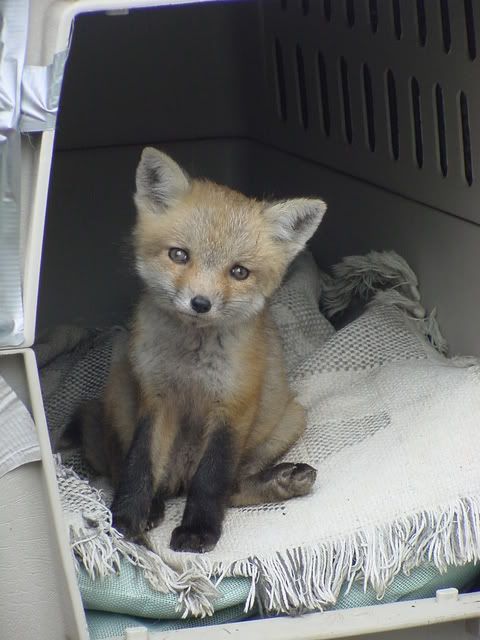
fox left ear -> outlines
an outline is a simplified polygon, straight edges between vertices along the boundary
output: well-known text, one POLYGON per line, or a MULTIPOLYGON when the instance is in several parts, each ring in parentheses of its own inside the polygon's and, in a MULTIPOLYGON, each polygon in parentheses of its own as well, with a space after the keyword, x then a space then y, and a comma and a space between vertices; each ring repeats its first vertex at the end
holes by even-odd
POLYGON ((136 193, 134 199, 138 207, 149 210, 153 213, 158 213, 167 209, 184 193, 189 189, 190 183, 188 175, 173 159, 166 154, 152 147, 147 147, 143 150, 136 174, 136 193))
POLYGON ((326 202, 319 199, 300 198, 283 201, 272 205, 266 209, 265 214, 271 224, 275 239, 285 242, 290 260, 299 253, 316 230, 322 219, 327 208, 326 202))

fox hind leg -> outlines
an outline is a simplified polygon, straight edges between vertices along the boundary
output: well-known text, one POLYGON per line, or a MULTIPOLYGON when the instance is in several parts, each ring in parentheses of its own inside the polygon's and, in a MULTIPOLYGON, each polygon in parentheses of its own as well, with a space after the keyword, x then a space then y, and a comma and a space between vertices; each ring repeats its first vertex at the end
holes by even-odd
POLYGON ((90 400, 78 408, 73 415, 70 421, 60 435, 55 444, 55 450, 60 451, 71 448, 81 447, 83 456, 87 462, 98 475, 108 475, 108 462, 104 445, 104 416, 102 404, 100 400, 90 400))
POLYGON ((316 481, 316 469, 306 464, 284 463, 274 464, 279 458, 287 452, 303 433, 305 426, 305 411, 293 398, 286 408, 285 412, 270 438, 260 445, 245 463, 240 472, 240 477, 235 491, 230 500, 231 506, 243 506, 282 501, 308 494, 316 481))
POLYGON ((254 475, 243 478, 240 482, 236 491, 231 498, 230 502, 231 506, 245 506, 258 504, 279 502, 308 494, 315 483, 316 477, 316 470, 307 464, 299 463, 280 463, 254 475))

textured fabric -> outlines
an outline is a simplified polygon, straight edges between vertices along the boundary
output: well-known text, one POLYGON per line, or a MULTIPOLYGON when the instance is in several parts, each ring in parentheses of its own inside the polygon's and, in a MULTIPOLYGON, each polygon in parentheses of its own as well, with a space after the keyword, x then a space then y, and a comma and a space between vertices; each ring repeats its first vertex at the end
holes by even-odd
POLYGON ((398 574, 386 589, 384 594, 380 601, 374 590, 370 587, 365 589, 363 584, 359 582, 354 583, 349 591, 345 585, 342 589, 334 608, 339 609, 368 606, 417 599, 434 597, 437 589, 449 588, 453 587, 463 591, 471 585, 478 575, 479 571, 479 565, 473 562, 460 566, 449 566, 443 574, 430 562, 415 568, 408 575, 398 574))
POLYGON ((5 380, 0 375, 0 477, 26 463, 40 460, 40 449, 34 423, 28 411, 5 380))
MULTIPOLYGON (((177 598, 174 593, 164 594, 154 590, 145 578, 141 570, 126 561, 121 561, 118 575, 109 576, 102 580, 93 580, 83 568, 78 572, 77 577, 83 603, 86 609, 93 609, 146 618, 177 619, 182 618, 177 606, 177 598)), ((218 587, 219 594, 215 602, 215 612, 240 605, 244 608, 250 589, 250 580, 243 578, 227 578, 218 587)))
MULTIPOLYGON (((202 556, 173 553, 168 547, 171 531, 181 521, 184 499, 169 500, 164 522, 150 534, 150 544, 157 554, 129 547, 110 530, 108 521, 97 531, 95 518, 85 518, 79 530, 78 515, 84 510, 92 513, 92 499, 84 509, 77 504, 75 518, 67 514, 76 555, 94 573, 109 573, 116 551, 143 567, 148 580, 156 589, 177 592, 179 609, 186 615, 212 614, 217 595, 212 588, 212 576, 244 576, 252 579, 246 609, 257 600, 266 612, 296 612, 333 606, 343 588, 358 581, 370 587, 381 598, 395 576, 430 561, 440 570, 480 558, 480 440, 477 435, 480 418, 480 374, 477 360, 449 360, 433 349, 425 338, 425 329, 409 318, 408 309, 418 305, 416 282, 406 289, 415 293, 414 305, 400 304, 403 296, 377 297, 362 316, 336 333, 317 307, 326 278, 318 272, 311 258, 305 255, 297 261, 274 299, 273 312, 284 342, 290 381, 308 413, 308 429, 286 459, 312 464, 319 471, 313 494, 283 503, 228 510, 223 535, 214 551, 202 556)), ((81 400, 77 385, 72 387, 63 379, 62 390, 71 405, 81 400)), ((404 261, 388 255, 388 266, 405 274, 404 261)), ((70 490, 59 475, 59 487, 67 503, 70 490)), ((109 368, 103 365, 97 369, 98 377, 109 368)), ((372 257, 372 274, 379 270, 372 257)), ((101 483, 108 501, 108 487, 101 483)), ((69 358, 74 369, 76 354, 69 358)), ((372 287, 370 272, 365 276, 372 287)))
MULTIPOLYGON (((424 598, 433 597, 437 589, 452 587, 462 589, 469 585, 478 573, 478 566, 472 563, 459 567, 450 567, 441 575, 434 565, 428 564, 415 568, 409 576, 398 575, 387 588, 384 596, 380 602, 372 588, 364 589, 362 585, 356 582, 346 594, 346 586, 342 589, 334 609, 342 609, 424 598)), ((167 619, 162 621, 122 614, 112 613, 113 608, 107 608, 103 611, 90 610, 86 612, 91 640, 102 640, 106 638, 122 637, 126 628, 142 626, 151 631, 165 631, 204 625, 219 624, 244 620, 251 616, 243 611, 244 606, 242 602, 240 605, 232 606, 220 610, 209 618, 199 619, 173 620, 167 619)), ((89 579, 85 574, 78 580, 82 594, 85 583, 89 579)), ((105 592, 101 599, 106 607, 110 607, 108 597, 105 601, 105 592)), ((92 590, 92 595, 96 603, 100 601, 92 590)), ((233 598, 242 593, 242 589, 239 589, 233 598)), ((110 586, 114 580, 119 580, 120 576, 109 581, 110 586)), ((226 579, 223 584, 227 582, 232 583, 233 579, 226 579)), ((134 588, 131 583, 128 588, 134 588)), ((131 594, 135 597, 136 591, 131 594)))
POLYGON ((54 448, 58 440, 61 428, 65 426, 80 403, 100 396, 110 369, 115 338, 126 332, 118 327, 105 331, 92 330, 61 326, 50 334, 43 335, 35 346, 35 351, 41 374, 42 392, 51 440, 54 448))

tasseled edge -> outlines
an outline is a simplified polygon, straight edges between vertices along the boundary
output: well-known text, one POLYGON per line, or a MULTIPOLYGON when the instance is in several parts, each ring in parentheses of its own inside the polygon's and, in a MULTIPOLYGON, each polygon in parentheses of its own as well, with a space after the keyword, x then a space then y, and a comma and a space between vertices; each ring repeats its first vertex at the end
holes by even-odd
POLYGON ((143 570, 146 579, 153 589, 163 593, 175 593, 178 597, 177 609, 185 617, 205 617, 213 614, 219 594, 217 587, 224 578, 233 576, 250 578, 251 586, 245 605, 245 613, 255 606, 265 614, 285 613, 292 614, 328 608, 334 606, 343 587, 350 588, 354 581, 362 581, 365 589, 371 586, 380 600, 397 574, 406 573, 426 562, 433 563, 441 573, 448 567, 480 560, 480 497, 465 497, 433 510, 420 512, 385 525, 373 526, 356 531, 345 538, 307 547, 278 551, 265 558, 251 557, 226 565, 212 561, 208 555, 176 554, 168 550, 159 554, 127 541, 111 526, 111 515, 99 492, 83 481, 70 469, 63 467, 57 458, 57 472, 62 492, 62 482, 70 481, 70 496, 73 481, 84 499, 86 494, 91 502, 89 513, 75 514, 65 513, 70 526, 71 544, 77 567, 81 564, 94 580, 120 571, 120 560, 125 559, 143 570))
POLYGON ((162 593, 173 593, 178 595, 178 610, 183 612, 183 616, 203 617, 214 614, 214 601, 219 597, 219 593, 212 582, 205 566, 200 566, 198 562, 181 570, 176 566, 171 566, 165 558, 143 546, 127 541, 112 525, 112 515, 105 503, 101 492, 82 479, 71 469, 62 465, 60 454, 55 455, 57 480, 65 519, 69 528, 70 544, 76 569, 83 567, 92 580, 99 579, 119 573, 122 559, 143 570, 144 576, 153 589, 162 593), (75 493, 78 497, 78 504, 89 504, 88 510, 72 511, 71 505, 75 505, 75 493))

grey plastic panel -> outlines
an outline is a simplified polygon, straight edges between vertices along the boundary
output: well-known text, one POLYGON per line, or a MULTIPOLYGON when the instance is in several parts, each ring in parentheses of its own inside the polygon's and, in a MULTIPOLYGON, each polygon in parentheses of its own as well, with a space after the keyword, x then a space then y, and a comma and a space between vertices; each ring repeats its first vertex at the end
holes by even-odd
MULTIPOLYGON (((72 322, 87 326, 105 326, 125 320, 140 288, 135 277, 130 246, 130 232, 135 216, 133 201, 135 171, 143 145, 119 147, 64 151, 57 151, 54 157, 44 243, 38 313, 37 330, 67 322, 72 322)), ((240 142, 211 140, 191 143, 161 144, 160 148, 171 154, 194 176, 206 176, 244 191, 249 191, 248 164, 248 145, 240 142)))
POLYGON ((417 203, 356 179, 266 147, 253 145, 251 165, 261 169, 252 172, 251 190, 259 192, 273 193, 277 196, 308 195, 319 195, 325 198, 329 207, 313 243, 317 261, 323 266, 328 266, 346 255, 376 250, 395 250, 407 260, 418 275, 424 303, 430 310, 436 305, 441 327, 450 345, 452 353, 480 355, 480 288, 479 265, 480 227, 422 204, 417 203))
POLYGON ((85 14, 76 19, 71 50, 65 73, 57 131, 57 148, 79 148, 219 136, 246 135, 251 126, 251 119, 258 109, 258 95, 261 77, 260 34, 256 3, 251 0, 237 2, 219 2, 134 10, 127 15, 85 14))
POLYGON ((270 0, 263 2, 231 2, 136 11, 124 16, 86 15, 78 18, 62 99, 47 223, 38 328, 65 321, 106 324, 125 318, 138 290, 129 262, 128 238, 134 215, 132 200, 134 172, 142 144, 171 141, 160 146, 171 152, 192 171, 256 194, 281 195, 319 192, 332 202, 319 238, 329 237, 319 245, 320 257, 326 264, 349 252, 396 248, 419 272, 427 302, 439 306, 441 321, 455 351, 480 353, 477 335, 480 317, 477 258, 480 236, 480 226, 459 220, 463 218, 480 221, 477 174, 480 149, 480 118, 477 45, 479 10, 476 2, 398 0, 333 2, 325 1, 270 0), (468 185, 464 151, 467 147, 459 109, 461 90, 468 99, 472 185, 468 185), (438 126, 436 83, 441 86, 445 120, 445 131, 438 126), (398 160, 392 141, 391 111, 395 103, 398 117, 398 160), (420 98, 417 116, 412 98, 411 77, 417 78, 420 98), (257 8, 263 6, 264 49, 262 54, 257 8), (389 101, 388 68, 395 82, 396 99, 389 101), (266 140, 271 148, 237 139, 241 136, 266 140), (323 55, 324 75, 319 75, 319 51, 323 55), (420 132, 421 128, 422 169, 418 167, 420 132), (350 110, 345 110, 347 79, 350 110), (346 112, 351 115, 351 130, 346 124, 346 112), (231 133, 236 139, 220 139, 231 133))
MULTIPOLYGON (((235 140, 213 141, 160 145, 195 175, 202 175, 242 190, 252 195, 274 197, 300 195, 320 195, 328 201, 329 209, 314 243, 317 259, 324 266, 328 266, 344 255, 376 249, 395 249, 409 261, 418 274, 426 306, 437 306, 441 325, 455 353, 480 353, 480 284, 478 261, 480 242, 480 227, 358 180, 260 144, 235 140)), ((45 240, 39 310, 39 329, 65 322, 78 322, 87 326, 111 324, 125 319, 138 291, 128 252, 129 232, 134 219, 132 200, 134 173, 141 147, 119 147, 114 149, 56 152, 45 240)))
POLYGON ((269 109, 267 141, 276 146, 381 186, 413 199, 471 220, 480 221, 480 118, 480 5, 473 0, 379 0, 323 1, 269 0, 264 2, 264 48, 267 71, 269 109))

